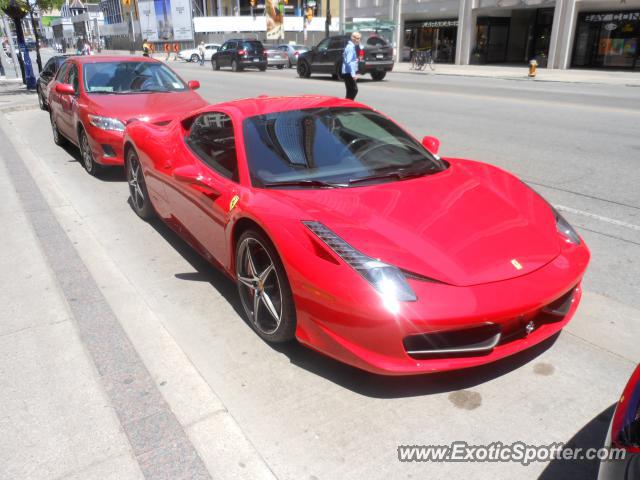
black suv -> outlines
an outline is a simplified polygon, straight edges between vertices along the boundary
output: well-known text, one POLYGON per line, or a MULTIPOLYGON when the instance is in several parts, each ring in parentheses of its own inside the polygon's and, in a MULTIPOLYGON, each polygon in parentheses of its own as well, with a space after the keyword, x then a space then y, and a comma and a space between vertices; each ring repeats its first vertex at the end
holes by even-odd
POLYGON ((37 81, 36 88, 38 97, 39 105, 42 110, 48 110, 48 106, 46 97, 48 85, 55 76, 59 67, 71 55, 57 55, 50 58, 45 65, 37 81))
POLYGON ((232 39, 225 42, 215 54, 211 57, 212 69, 218 70, 222 67, 230 66, 233 71, 240 71, 246 68, 257 68, 261 71, 265 71, 267 67, 267 56, 263 45, 260 41, 254 40, 232 39))
MULTIPOLYGON (((331 74, 334 79, 341 79, 343 52, 350 38, 350 35, 341 35, 326 38, 310 50, 301 54, 298 59, 297 72, 300 77, 307 78, 316 73, 331 74)), ((359 55, 359 74, 371 73, 373 80, 382 80, 388 72, 393 69, 394 64, 392 48, 385 39, 375 34, 368 34, 364 32, 360 44, 361 53, 359 55)))

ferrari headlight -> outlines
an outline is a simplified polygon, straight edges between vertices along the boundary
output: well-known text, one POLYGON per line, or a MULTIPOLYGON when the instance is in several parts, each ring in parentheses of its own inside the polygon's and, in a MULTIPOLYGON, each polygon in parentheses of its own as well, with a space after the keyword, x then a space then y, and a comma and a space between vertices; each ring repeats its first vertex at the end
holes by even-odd
POLYGON ((553 207, 551 207, 555 215, 557 231, 571 243, 576 245, 580 245, 581 241, 579 236, 577 233, 565 218, 553 207))
POLYGON ((358 251, 320 222, 310 221, 302 222, 319 238, 341 258, 357 272, 362 276, 386 299, 398 301, 417 301, 416 295, 407 282, 405 276, 399 268, 369 257, 358 251))
POLYGON ((91 125, 102 130, 120 131, 124 131, 125 127, 125 124, 119 120, 115 118, 103 117, 101 116, 89 115, 89 121, 91 125))

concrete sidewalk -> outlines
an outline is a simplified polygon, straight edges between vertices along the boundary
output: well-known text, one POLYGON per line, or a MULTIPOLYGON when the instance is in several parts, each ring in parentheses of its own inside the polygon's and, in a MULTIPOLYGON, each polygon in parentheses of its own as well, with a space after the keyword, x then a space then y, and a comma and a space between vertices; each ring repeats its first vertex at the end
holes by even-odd
POLYGON ((428 69, 421 71, 413 70, 409 62, 404 62, 395 64, 393 72, 398 73, 421 75, 443 75, 490 78, 529 81, 580 83, 628 86, 640 87, 640 72, 589 70, 573 69, 563 70, 538 68, 535 78, 528 77, 528 66, 459 65, 445 64, 436 64, 434 70, 428 69))
POLYGON ((38 107, 37 95, 35 90, 27 90, 21 79, 17 78, 8 78, 4 79, 0 79, 0 111, 5 113, 13 111, 34 109, 38 107))

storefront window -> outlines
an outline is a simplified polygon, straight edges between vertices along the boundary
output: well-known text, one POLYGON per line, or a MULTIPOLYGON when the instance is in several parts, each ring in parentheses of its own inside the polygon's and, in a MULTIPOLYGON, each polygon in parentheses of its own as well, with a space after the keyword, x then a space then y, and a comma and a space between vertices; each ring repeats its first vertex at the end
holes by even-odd
POLYGON ((572 66, 577 67, 595 67, 629 69, 635 68, 640 70, 640 12, 599 12, 597 13, 583 13, 579 16, 576 34, 572 66))
POLYGON ((409 60, 411 51, 420 50, 431 50, 435 62, 440 63, 454 63, 455 59, 455 48, 457 33, 457 20, 431 20, 420 22, 408 22, 405 24, 404 41, 404 46, 407 51, 402 57, 409 60))

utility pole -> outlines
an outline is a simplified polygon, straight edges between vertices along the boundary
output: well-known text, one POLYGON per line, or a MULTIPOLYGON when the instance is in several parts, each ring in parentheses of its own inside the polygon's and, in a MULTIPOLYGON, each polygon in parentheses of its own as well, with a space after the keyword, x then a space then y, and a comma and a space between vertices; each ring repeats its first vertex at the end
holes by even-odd
POLYGON ((396 27, 396 62, 399 63, 402 61, 402 50, 401 46, 402 32, 402 0, 397 0, 398 4, 397 10, 396 27))
POLYGON ((327 0, 326 5, 326 9, 325 30, 325 38, 329 37, 330 33, 329 31, 331 23, 331 10, 330 12, 331 6, 331 1, 327 0))

